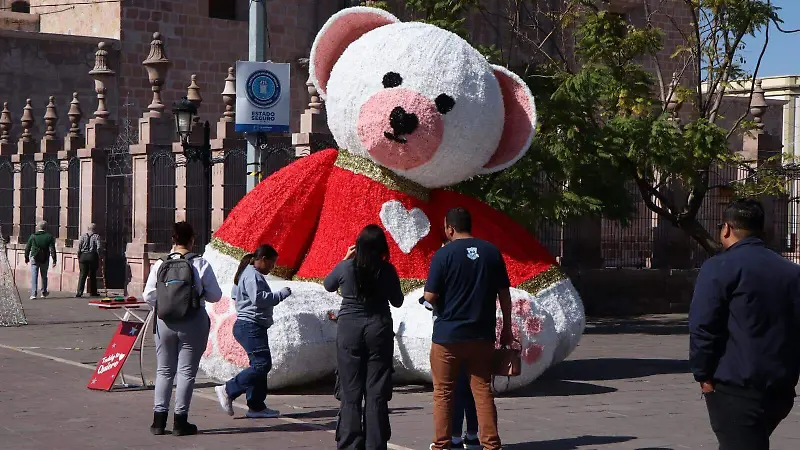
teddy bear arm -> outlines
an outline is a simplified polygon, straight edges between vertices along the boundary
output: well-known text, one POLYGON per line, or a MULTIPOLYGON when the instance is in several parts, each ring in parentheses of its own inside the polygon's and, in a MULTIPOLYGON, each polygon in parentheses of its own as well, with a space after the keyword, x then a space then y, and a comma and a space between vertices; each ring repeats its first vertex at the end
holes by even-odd
POLYGON ((306 251, 310 245, 323 203, 328 179, 338 152, 334 150, 324 150, 311 156, 300 159, 285 167, 264 180, 238 203, 215 234, 211 244, 215 249, 238 259, 245 253, 254 251, 259 245, 268 244, 274 247, 279 255, 275 274, 284 277, 290 276, 299 266, 306 251))

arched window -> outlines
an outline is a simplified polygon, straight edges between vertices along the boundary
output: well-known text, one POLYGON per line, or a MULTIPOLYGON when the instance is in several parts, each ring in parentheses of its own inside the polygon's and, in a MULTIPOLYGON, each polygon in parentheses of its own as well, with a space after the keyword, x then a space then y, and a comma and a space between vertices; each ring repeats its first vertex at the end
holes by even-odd
POLYGON ((11 5, 11 10, 12 12, 23 13, 30 13, 30 3, 27 1, 23 1, 19 0, 21 1, 14 1, 11 5))

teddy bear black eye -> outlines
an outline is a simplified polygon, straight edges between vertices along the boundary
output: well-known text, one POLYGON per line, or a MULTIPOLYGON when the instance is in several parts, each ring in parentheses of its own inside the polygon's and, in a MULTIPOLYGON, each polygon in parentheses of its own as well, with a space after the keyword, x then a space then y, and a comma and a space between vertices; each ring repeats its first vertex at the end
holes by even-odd
POLYGON ((455 104, 455 100, 447 94, 441 94, 435 99, 435 103, 438 111, 442 114, 446 114, 454 108, 455 104))
POLYGON ((402 77, 397 73, 393 72, 389 72, 384 75, 383 80, 383 86, 386 88, 392 88, 400 86, 402 83, 402 77))

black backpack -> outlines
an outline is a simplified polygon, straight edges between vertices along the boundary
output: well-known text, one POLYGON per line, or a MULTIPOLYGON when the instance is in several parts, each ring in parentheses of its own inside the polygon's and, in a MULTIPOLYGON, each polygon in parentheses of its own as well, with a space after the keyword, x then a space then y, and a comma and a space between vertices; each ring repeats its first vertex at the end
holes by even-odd
POLYGON ((157 301, 156 310, 157 317, 166 322, 174 322, 183 320, 192 316, 200 307, 200 296, 196 291, 194 270, 191 261, 196 255, 189 253, 182 255, 178 253, 173 253, 163 258, 157 273, 156 297, 157 301))

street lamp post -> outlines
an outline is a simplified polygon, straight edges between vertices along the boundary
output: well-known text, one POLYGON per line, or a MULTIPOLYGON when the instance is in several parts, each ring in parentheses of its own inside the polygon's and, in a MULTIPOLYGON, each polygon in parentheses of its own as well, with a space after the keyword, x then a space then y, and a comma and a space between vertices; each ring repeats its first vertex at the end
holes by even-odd
POLYGON ((203 208, 204 226, 210 237, 211 229, 212 174, 212 154, 210 140, 210 124, 206 120, 203 126, 203 140, 200 146, 189 142, 198 108, 184 96, 179 102, 173 104, 172 111, 175 118, 176 130, 182 146, 187 162, 198 161, 202 163, 204 172, 203 182, 204 186, 204 195, 203 208))

